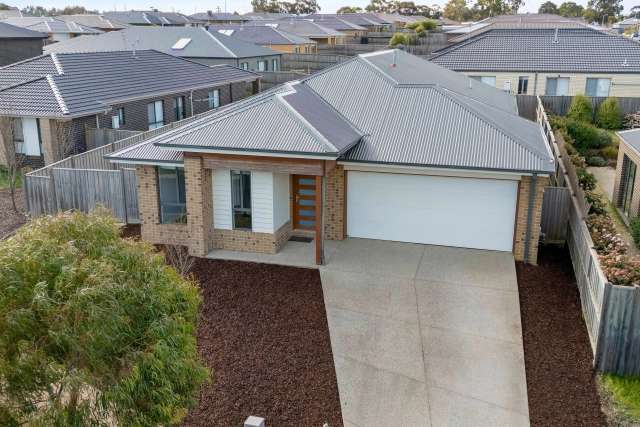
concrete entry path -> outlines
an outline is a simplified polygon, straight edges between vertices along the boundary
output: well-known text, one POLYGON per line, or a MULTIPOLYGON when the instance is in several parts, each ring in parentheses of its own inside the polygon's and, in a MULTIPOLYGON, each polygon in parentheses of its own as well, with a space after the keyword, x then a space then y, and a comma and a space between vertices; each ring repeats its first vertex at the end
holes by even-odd
POLYGON ((320 269, 344 421, 346 426, 527 426, 529 421, 517 282, 513 257, 507 253, 359 239, 347 239, 332 246, 326 265, 320 269))

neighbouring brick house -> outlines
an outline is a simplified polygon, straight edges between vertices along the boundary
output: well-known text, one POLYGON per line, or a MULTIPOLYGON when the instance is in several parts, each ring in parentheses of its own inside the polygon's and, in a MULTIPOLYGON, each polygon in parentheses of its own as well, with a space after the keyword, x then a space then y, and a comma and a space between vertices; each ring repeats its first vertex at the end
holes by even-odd
POLYGON ((48 38, 47 34, 15 26, 0 22, 0 66, 3 66, 42 54, 44 42, 48 38))
POLYGON ((612 201, 627 222, 636 217, 640 214, 640 173, 637 172, 638 165, 640 165, 640 129, 630 129, 632 130, 621 131, 617 133, 620 138, 616 171, 612 201))
POLYGON ((323 239, 365 238, 512 252, 517 260, 536 263, 543 193, 555 163, 539 125, 519 117, 513 96, 398 50, 362 55, 299 81, 287 83, 228 106, 182 126, 107 156, 111 161, 136 166, 139 206, 143 239, 160 244, 186 245, 192 254, 200 257, 219 250, 277 253, 294 236, 311 238, 315 243, 315 262, 323 263, 323 239))
POLYGON ((259 91, 259 75, 227 65, 207 66, 153 50, 92 53, 50 54, 37 57, 0 69, 0 116, 15 117, 14 135, 17 151, 26 156, 32 167, 51 163, 66 156, 86 149, 86 131, 91 128, 113 128, 142 131, 150 129, 225 105, 259 91))

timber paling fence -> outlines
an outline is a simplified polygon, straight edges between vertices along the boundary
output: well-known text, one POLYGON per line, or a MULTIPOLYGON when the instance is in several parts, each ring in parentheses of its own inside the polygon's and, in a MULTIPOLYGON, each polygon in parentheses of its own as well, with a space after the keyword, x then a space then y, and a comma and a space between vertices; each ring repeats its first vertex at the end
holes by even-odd
POLYGON ((309 74, 329 67, 345 61, 352 58, 348 56, 332 54, 323 54, 317 53, 313 54, 293 53, 283 53, 281 61, 282 65, 282 70, 286 72, 291 72, 300 71, 309 74))
MULTIPOLYGON (((546 111, 557 115, 564 116, 568 113, 573 97, 574 96, 551 96, 517 95, 518 108, 521 116, 525 117, 531 120, 535 119, 538 106, 538 99, 540 99, 546 111)), ((621 110, 625 114, 635 113, 640 111, 640 97, 616 97, 621 110)), ((587 97, 591 102, 594 115, 602 102, 608 98, 604 97, 587 97)))
POLYGON ((640 375, 640 287, 615 285, 610 283, 603 272, 585 220, 589 207, 575 177, 575 171, 561 141, 559 145, 548 121, 542 100, 538 100, 537 119, 542 126, 545 135, 556 160, 557 170, 555 178, 555 185, 567 188, 570 195, 569 199, 566 229, 567 242, 579 292, 582 311, 594 356, 593 365, 597 370, 624 375, 640 375))
POLYGON ((99 205, 107 207, 120 222, 131 224, 139 223, 137 188, 137 182, 135 171, 129 164, 115 164, 104 158, 104 156, 131 146, 212 113, 217 110, 211 110, 159 128, 143 132, 64 159, 25 175, 24 188, 29 215, 33 217, 72 210, 90 212, 99 205))

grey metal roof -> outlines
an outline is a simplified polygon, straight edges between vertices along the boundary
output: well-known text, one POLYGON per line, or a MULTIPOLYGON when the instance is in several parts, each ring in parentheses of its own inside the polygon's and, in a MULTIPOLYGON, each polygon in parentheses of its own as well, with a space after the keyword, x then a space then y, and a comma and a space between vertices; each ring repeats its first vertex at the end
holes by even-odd
POLYGON ((295 34, 305 37, 312 38, 337 37, 345 36, 345 34, 335 30, 307 20, 294 18, 287 18, 285 19, 272 21, 264 20, 254 20, 248 22, 243 25, 267 25, 295 34))
POLYGON ((134 52, 111 52, 52 54, 45 55, 0 68, 0 115, 43 117, 70 117, 90 115, 108 109, 110 105, 136 99, 150 97, 231 83, 237 81, 252 81, 258 78, 257 74, 226 65, 207 66, 152 50, 143 50, 134 52), (16 93, 23 97, 17 102, 16 93))
POLYGON ((66 22, 60 19, 42 16, 43 17, 20 17, 4 19, 2 22, 12 25, 44 33, 63 34, 98 34, 102 32, 97 29, 89 27, 73 22, 66 22))
POLYGON ((640 129, 629 129, 631 130, 621 131, 617 132, 617 135, 627 144, 640 154, 640 129))
POLYGON ((557 29, 494 29, 439 51, 430 59, 435 63, 456 71, 519 71, 542 72, 572 72, 635 73, 640 72, 640 44, 628 39, 587 28, 563 28, 557 29))
POLYGON ((315 44, 316 42, 310 39, 276 28, 269 26, 255 26, 232 24, 227 24, 223 25, 213 25, 209 26, 209 31, 214 32, 223 32, 230 37, 261 45, 286 45, 293 44, 297 45, 306 44, 315 44))
POLYGON ((133 26, 117 32, 110 32, 95 36, 75 38, 45 46, 45 52, 101 52, 138 49, 143 50, 151 49, 161 51, 176 56, 188 58, 214 58, 218 59, 239 58, 280 55, 280 53, 256 44, 230 37, 216 32, 212 33, 203 28, 195 27, 153 27, 133 26), (190 39, 189 43, 182 49, 174 49, 173 47, 180 39, 190 39))
POLYGON ((242 15, 231 13, 215 13, 208 11, 210 12, 205 12, 197 13, 190 15, 190 18, 196 20, 209 22, 210 21, 239 22, 244 22, 250 20, 250 18, 242 15))
POLYGON ((471 84, 471 89, 463 91, 457 80, 452 78, 453 73, 441 68, 417 63, 413 56, 401 51, 386 51, 381 53, 363 55, 308 77, 303 81, 367 136, 344 156, 344 160, 376 163, 477 169, 549 172, 553 170, 553 159, 538 125, 520 117, 514 111, 512 97, 504 98, 502 92, 485 85, 495 93, 495 99, 490 103, 485 88, 471 84), (397 81, 389 78, 382 65, 395 63, 396 75, 420 74, 430 74, 431 84, 423 80, 412 85, 408 80, 397 81), (481 96, 472 94, 474 89, 480 89, 481 96))
POLYGON ((330 16, 324 15, 318 15, 314 17, 304 17, 298 18, 309 20, 325 27, 330 28, 337 31, 367 31, 367 28, 348 21, 339 17, 330 16))
POLYGON ((152 139, 157 152, 147 145, 144 152, 148 162, 166 155, 160 147, 169 147, 185 151, 204 150, 228 150, 339 155, 343 161, 469 169, 548 173, 553 171, 553 159, 539 125, 518 116, 512 96, 400 51, 384 51, 359 56, 296 82, 292 82, 234 104, 221 111, 152 139))
POLYGON ((393 22, 389 22, 385 19, 373 13, 357 13, 335 14, 328 14, 316 13, 307 15, 308 18, 316 18, 321 19, 324 17, 336 17, 351 23, 364 27, 369 27, 373 26, 377 27, 390 25, 393 22))
POLYGON ((0 10, 0 19, 5 19, 9 18, 22 17, 23 15, 19 8, 15 7, 9 7, 8 9, 0 10))
POLYGON ((8 24, 4 22, 0 22, 0 39, 43 39, 48 38, 47 34, 35 31, 25 28, 8 24))
POLYGON ((156 25, 160 26, 167 25, 187 25, 195 22, 185 15, 173 12, 151 11, 140 11, 132 10, 130 11, 114 11, 106 12, 102 15, 108 18, 119 22, 131 25, 156 25))
POLYGON ((68 22, 74 22, 89 27, 101 30, 115 30, 127 28, 128 25, 109 19, 101 15, 93 14, 75 14, 71 15, 60 15, 55 18, 68 22))

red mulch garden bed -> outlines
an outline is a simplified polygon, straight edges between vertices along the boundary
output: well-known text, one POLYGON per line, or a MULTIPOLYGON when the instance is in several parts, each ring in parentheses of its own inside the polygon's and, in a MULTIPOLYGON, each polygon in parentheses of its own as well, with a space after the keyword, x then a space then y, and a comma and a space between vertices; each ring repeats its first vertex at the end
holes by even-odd
POLYGON ((198 333, 199 352, 206 365, 212 370, 212 382, 202 387, 197 408, 191 410, 185 422, 185 426, 241 426, 248 415, 263 416, 269 426, 321 426, 327 422, 331 427, 342 426, 342 420, 334 365, 319 273, 315 270, 238 262, 198 259, 193 270, 201 286, 204 299, 198 333))
POLYGON ((606 426, 606 419, 601 410, 595 375, 592 365, 592 353, 586 328, 582 315, 576 282, 567 250, 553 247, 543 247, 540 253, 538 267, 517 263, 517 272, 521 310, 530 417, 532 426, 606 426))

